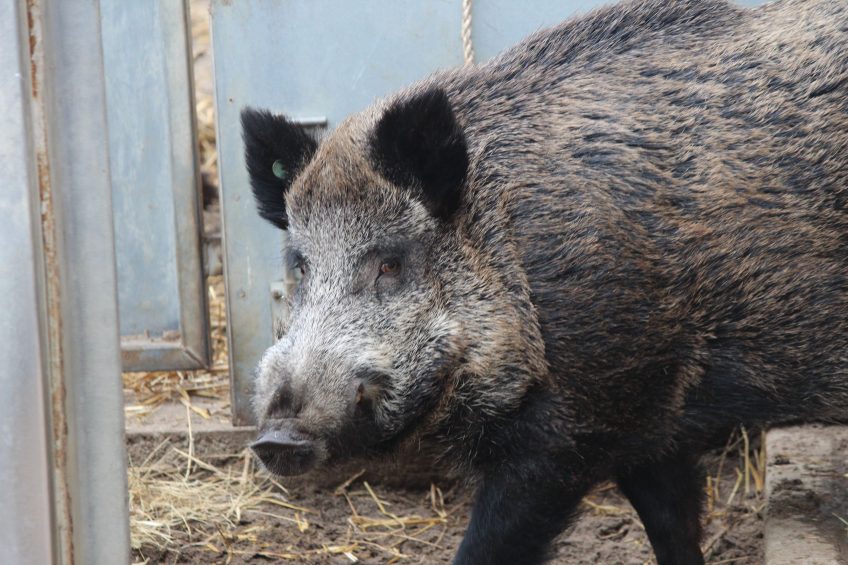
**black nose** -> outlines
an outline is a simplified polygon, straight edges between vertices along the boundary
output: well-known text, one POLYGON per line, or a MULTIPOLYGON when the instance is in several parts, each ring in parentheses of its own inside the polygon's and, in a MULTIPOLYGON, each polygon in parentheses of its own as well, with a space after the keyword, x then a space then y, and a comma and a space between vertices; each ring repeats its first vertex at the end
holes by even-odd
POLYGON ((288 430, 270 430, 263 433, 250 447, 262 461, 270 472, 280 475, 296 475, 304 473, 312 467, 316 460, 316 454, 314 444, 311 440, 288 430))

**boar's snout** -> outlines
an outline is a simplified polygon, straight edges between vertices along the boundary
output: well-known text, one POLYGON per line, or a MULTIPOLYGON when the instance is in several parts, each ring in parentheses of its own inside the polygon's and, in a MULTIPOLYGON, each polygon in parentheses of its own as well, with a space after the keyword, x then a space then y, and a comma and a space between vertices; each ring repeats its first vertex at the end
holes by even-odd
POLYGON ((297 418, 303 410, 306 396, 303 386, 295 386, 295 382, 286 373, 277 378, 282 384, 279 385, 266 409, 265 419, 286 419, 297 418))
POLYGON ((306 472, 315 464, 317 459, 316 448, 314 442, 301 434, 287 429, 272 429, 265 432, 250 446, 266 467, 273 473, 280 475, 297 475, 306 472))
POLYGON ((268 350, 257 368, 254 405, 261 436, 250 446, 270 473, 282 475, 301 474, 328 463, 355 457, 382 447, 397 433, 397 418, 388 409, 396 404, 396 393, 392 387, 394 376, 383 357, 376 361, 366 353, 334 350, 328 347, 316 347, 307 339, 295 341, 291 336, 268 350))

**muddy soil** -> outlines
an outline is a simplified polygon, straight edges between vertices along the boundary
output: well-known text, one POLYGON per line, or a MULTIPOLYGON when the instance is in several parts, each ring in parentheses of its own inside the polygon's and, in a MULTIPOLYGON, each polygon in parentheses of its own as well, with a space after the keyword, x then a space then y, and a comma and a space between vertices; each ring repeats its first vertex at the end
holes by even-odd
MULTIPOLYGON (((407 563, 412 564, 449 563, 460 542, 469 517, 471 489, 458 484, 441 492, 434 489, 414 490, 365 485, 359 481, 343 489, 290 488, 286 496, 288 503, 306 510, 278 519, 280 508, 270 504, 244 512, 234 529, 201 539, 187 539, 162 551, 147 546, 134 554, 137 563, 198 564, 224 563, 237 564, 275 563, 407 563)), ((646 564, 655 563, 644 529, 632 508, 612 485, 604 485, 585 499, 583 516, 556 541, 554 564, 646 564)), ((762 498, 752 489, 747 497, 736 469, 745 468, 734 457, 724 462, 718 498, 709 495, 703 546, 708 563, 762 564, 762 498)), ((717 469, 717 459, 708 466, 717 469)))

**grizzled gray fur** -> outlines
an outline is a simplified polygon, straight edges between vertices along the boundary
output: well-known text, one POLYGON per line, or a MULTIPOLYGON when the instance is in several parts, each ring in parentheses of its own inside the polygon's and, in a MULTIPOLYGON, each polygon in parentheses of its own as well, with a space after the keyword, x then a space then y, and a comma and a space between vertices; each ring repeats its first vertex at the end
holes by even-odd
POLYGON ((552 539, 566 527, 584 493, 601 480, 616 480, 644 521, 660 564, 703 563, 699 547, 702 484, 697 458, 740 424, 755 426, 791 421, 848 419, 848 0, 784 0, 750 11, 716 0, 647 0, 617 4, 536 34, 487 64, 439 73, 351 117, 319 144, 283 117, 248 108, 243 115, 247 165, 262 216, 288 231, 287 262, 303 278, 293 296, 290 324, 259 364, 254 403, 263 434, 253 447, 271 471, 290 475, 352 455, 384 452, 426 440, 440 447, 446 463, 459 465, 479 480, 474 513, 455 563, 506 564, 542 562, 552 539))

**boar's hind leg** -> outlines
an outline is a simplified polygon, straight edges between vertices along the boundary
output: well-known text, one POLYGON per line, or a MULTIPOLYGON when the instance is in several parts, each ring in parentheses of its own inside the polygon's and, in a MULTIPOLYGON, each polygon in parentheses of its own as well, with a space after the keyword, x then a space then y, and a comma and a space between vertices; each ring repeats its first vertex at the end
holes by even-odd
POLYGON ((702 565, 704 561, 699 544, 701 535, 700 517, 703 494, 702 471, 694 458, 678 453, 641 466, 629 469, 618 477, 618 484, 640 516, 652 545, 659 565, 702 565))
POLYGON ((546 560, 551 541, 567 526, 589 485, 575 482, 576 477, 551 461, 525 460, 518 464, 504 465, 495 472, 487 472, 477 493, 470 523, 454 563, 456 565, 493 565, 538 564, 546 560))

